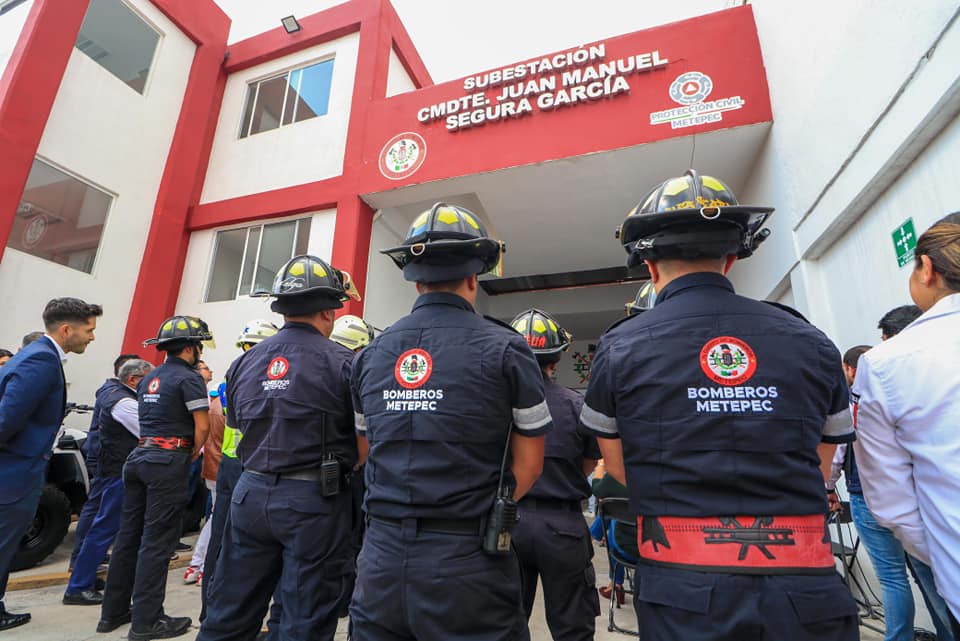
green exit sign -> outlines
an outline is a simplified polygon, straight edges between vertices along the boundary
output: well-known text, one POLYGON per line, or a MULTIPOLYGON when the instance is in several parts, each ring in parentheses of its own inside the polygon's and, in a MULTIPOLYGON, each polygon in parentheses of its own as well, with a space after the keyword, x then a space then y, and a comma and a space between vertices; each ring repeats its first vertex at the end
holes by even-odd
POLYGON ((908 218, 905 222, 900 225, 892 234, 892 238, 895 249, 898 265, 900 268, 906 265, 914 258, 914 251, 917 244, 917 238, 914 225, 912 218, 908 218))

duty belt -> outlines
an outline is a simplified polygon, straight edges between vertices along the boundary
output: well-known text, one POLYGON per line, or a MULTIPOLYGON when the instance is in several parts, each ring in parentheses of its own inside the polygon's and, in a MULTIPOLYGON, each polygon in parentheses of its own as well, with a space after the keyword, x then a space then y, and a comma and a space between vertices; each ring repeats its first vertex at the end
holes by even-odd
POLYGON ((154 448, 168 450, 192 451, 194 442, 192 438, 172 437, 141 437, 138 442, 140 447, 147 448, 154 448))
POLYGON ((402 527, 404 523, 408 521, 413 522, 417 532, 424 532, 446 534, 469 535, 481 535, 481 519, 449 519, 417 518, 403 519, 378 516, 371 516, 370 520, 383 523, 397 527, 402 527))
POLYGON ((581 512, 581 505, 579 501, 564 500, 556 499, 546 499, 526 497, 519 502, 520 508, 538 511, 543 510, 559 510, 577 512, 581 512))
POLYGON ((795 516, 739 516, 701 517, 637 516, 639 559, 645 563, 700 571, 742 574, 824 574, 836 572, 824 514, 795 516))
POLYGON ((270 479, 275 481, 281 479, 288 479, 310 481, 321 481, 322 477, 319 469, 308 469, 286 472, 281 472, 277 473, 271 472, 264 472, 247 469, 246 472, 259 477, 270 479))

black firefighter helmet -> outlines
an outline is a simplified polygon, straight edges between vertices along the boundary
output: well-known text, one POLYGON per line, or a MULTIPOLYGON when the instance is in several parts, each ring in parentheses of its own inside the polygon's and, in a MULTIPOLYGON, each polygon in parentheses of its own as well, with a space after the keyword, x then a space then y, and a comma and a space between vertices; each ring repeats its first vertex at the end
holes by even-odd
POLYGON ((545 312, 532 308, 518 314, 509 324, 525 338, 541 365, 549 364, 559 361, 562 352, 568 349, 573 337, 557 323, 554 318, 545 312))
POLYGON ((436 203, 432 208, 422 213, 413 221, 402 244, 398 246, 381 250, 381 253, 388 255, 403 272, 406 281, 429 283, 455 280, 476 274, 488 273, 499 265, 505 246, 501 241, 490 238, 484 225, 477 216, 465 208, 444 203, 436 203))
POLYGON ((645 259, 671 258, 694 259, 735 255, 739 258, 749 257, 770 232, 761 226, 774 210, 769 207, 741 206, 728 186, 714 177, 700 175, 691 168, 683 176, 666 180, 649 192, 629 214, 625 221, 618 227, 616 235, 629 255, 628 266, 636 266, 645 259))
POLYGON ((350 298, 360 301, 360 295, 353 283, 349 273, 337 269, 318 257, 307 255, 298 255, 289 260, 277 273, 270 292, 257 292, 256 296, 269 296, 277 298, 271 304, 271 309, 277 313, 287 315, 309 314, 324 310, 343 308, 343 302, 350 298))
POLYGON ((176 315, 165 320, 161 325, 155 338, 146 339, 143 343, 144 346, 155 345, 160 351, 177 352, 190 345, 198 345, 202 344, 209 347, 214 347, 213 336, 206 322, 197 317, 182 315, 176 315))

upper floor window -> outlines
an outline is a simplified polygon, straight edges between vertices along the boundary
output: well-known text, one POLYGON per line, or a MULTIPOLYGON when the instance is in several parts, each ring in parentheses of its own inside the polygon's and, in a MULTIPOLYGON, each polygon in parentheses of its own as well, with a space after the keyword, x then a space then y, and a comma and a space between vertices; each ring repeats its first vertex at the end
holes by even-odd
POLYGON ((106 218, 112 202, 112 196, 35 158, 16 214, 13 227, 8 240, 8 247, 88 273, 92 272, 99 247, 106 218))
POLYGON ((334 61, 332 59, 305 67, 289 71, 283 74, 258 81, 249 85, 239 136, 241 138, 323 115, 327 113, 334 61))
POLYGON ((275 276, 282 266, 294 256, 307 253, 311 218, 295 220, 221 231, 217 233, 213 262, 205 302, 227 301, 262 290, 270 290, 275 276))
POLYGON ((139 93, 143 94, 160 36, 152 27, 120 0, 91 0, 74 46, 139 93))

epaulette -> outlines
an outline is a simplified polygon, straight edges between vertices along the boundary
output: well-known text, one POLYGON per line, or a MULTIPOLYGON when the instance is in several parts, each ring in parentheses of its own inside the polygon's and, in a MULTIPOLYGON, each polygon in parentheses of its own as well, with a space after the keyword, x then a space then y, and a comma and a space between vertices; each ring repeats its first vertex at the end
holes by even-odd
POLYGON ((797 310, 785 304, 773 301, 764 300, 763 302, 767 304, 782 310, 791 315, 809 324, 810 322, 806 317, 797 310))
POLYGON ((605 334, 609 332, 620 325, 628 321, 638 318, 642 316, 642 312, 635 314, 631 316, 626 316, 616 321, 609 326, 601 335, 605 334))
POLYGON ((508 329, 512 332, 517 333, 515 329, 512 326, 505 322, 491 316, 483 315, 483 318, 496 324, 508 329))

